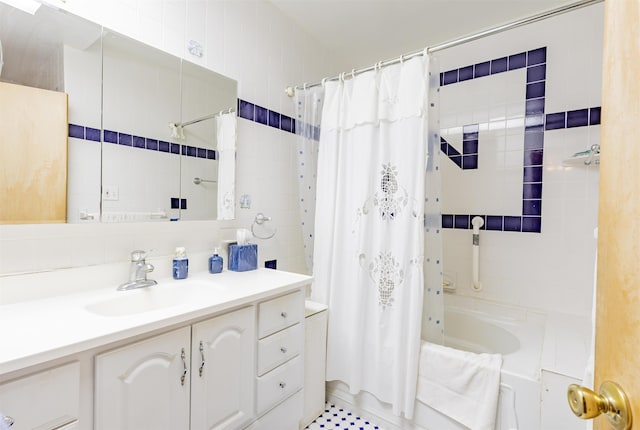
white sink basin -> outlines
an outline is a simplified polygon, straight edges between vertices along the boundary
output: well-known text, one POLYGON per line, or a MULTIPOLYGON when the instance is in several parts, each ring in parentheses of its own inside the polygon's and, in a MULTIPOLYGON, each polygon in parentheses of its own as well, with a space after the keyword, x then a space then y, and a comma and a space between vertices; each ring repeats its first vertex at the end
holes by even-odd
POLYGON ((86 310, 97 315, 110 317, 131 315, 179 306, 192 299, 199 289, 196 285, 185 284, 187 285, 173 286, 169 287, 163 286, 154 286, 126 291, 118 291, 116 297, 112 297, 91 303, 85 306, 86 310))

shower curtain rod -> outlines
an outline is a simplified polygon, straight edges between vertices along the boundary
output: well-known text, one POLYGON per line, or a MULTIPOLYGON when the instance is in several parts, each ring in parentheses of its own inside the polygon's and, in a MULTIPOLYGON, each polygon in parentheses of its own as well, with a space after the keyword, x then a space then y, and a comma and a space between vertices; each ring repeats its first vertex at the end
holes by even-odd
POLYGON ((363 68, 351 70, 329 78, 325 78, 321 81, 310 84, 304 84, 301 86, 288 87, 284 90, 289 97, 293 97, 297 88, 304 89, 322 85, 327 81, 339 80, 349 76, 354 77, 355 75, 391 65, 422 55, 435 52, 469 42, 473 41, 508 30, 529 24, 595 4, 603 2, 605 0, 581 0, 557 8, 499 26, 468 35, 403 55, 389 60, 381 61, 371 66, 363 68))
POLYGON ((219 112, 201 117, 196 119, 180 123, 173 124, 177 127, 183 127, 197 123, 220 116, 224 114, 230 113, 235 111, 235 108, 230 108, 219 112))

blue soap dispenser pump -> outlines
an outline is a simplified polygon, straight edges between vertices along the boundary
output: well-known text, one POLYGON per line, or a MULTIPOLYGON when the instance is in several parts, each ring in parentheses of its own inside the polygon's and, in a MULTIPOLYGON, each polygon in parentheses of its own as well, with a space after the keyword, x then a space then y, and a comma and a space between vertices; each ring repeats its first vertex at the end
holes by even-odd
POLYGON ((223 268, 223 259, 218 253, 218 248, 216 248, 213 255, 209 258, 209 272, 213 274, 217 273, 221 273, 221 272, 223 268))
POLYGON ((188 260, 185 249, 184 247, 177 247, 175 250, 175 255, 173 261, 173 279, 186 279, 188 275, 188 260))

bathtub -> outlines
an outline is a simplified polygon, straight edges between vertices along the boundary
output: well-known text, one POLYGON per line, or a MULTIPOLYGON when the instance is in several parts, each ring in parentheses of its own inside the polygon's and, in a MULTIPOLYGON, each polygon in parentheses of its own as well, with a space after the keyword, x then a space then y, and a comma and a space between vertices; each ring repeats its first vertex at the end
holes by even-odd
MULTIPOLYGON (((447 346, 478 353, 501 353, 503 357, 499 403, 497 414, 496 430, 540 430, 541 360, 545 333, 545 315, 543 314, 481 300, 446 294, 445 299, 445 334, 443 343, 447 346)), ((327 397, 328 401, 351 409, 375 421, 385 430, 468 430, 466 427, 416 400, 414 417, 411 421, 392 415, 390 405, 381 402, 369 393, 363 392, 355 396, 350 394, 346 385, 340 381, 327 382, 327 397)))

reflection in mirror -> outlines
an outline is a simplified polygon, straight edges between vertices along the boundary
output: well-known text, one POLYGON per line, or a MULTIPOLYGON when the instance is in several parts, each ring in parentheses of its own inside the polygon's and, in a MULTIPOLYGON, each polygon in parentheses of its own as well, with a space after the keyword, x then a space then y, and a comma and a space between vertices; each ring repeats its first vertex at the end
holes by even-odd
POLYGON ((124 36, 106 30, 103 39, 103 133, 102 172, 102 221, 113 222, 178 219, 180 196, 180 144, 177 137, 173 137, 169 125, 180 117, 180 59, 124 36))
MULTIPOLYGON (((227 169, 218 169, 217 113, 235 108, 237 85, 235 81, 113 32, 103 31, 99 25, 44 5, 32 15, 0 2, 0 114, 5 127, 0 137, 0 223, 85 222, 108 222, 183 219, 219 219, 218 187, 221 171, 228 171, 222 183, 233 183, 235 157, 229 157, 227 169), (169 124, 183 124, 179 134, 175 136, 169 124), (190 121, 203 117, 210 119, 186 125, 190 121), (195 177, 205 180, 194 184, 195 177)), ((233 205, 233 187, 225 191, 226 203, 233 205)), ((234 218, 232 210, 225 212, 224 219, 234 218)), ((235 142, 235 125, 232 133, 225 133, 235 142)))
POLYGON ((103 119, 102 220, 108 222, 218 219, 217 201, 218 191, 218 162, 216 118, 222 110, 226 112, 235 107, 237 86, 235 81, 206 69, 112 32, 106 31, 103 40, 103 119))
POLYGON ((85 198, 79 184, 92 196, 82 203, 86 210, 99 213, 99 174, 93 179, 83 173, 100 171, 100 118, 101 62, 100 43, 101 29, 98 25, 43 5, 33 15, 0 2, 0 43, 2 47, 0 75, 0 116, 4 125, 0 140, 0 199, 0 223, 36 223, 77 221, 79 211, 67 212, 67 207, 79 207, 78 199, 85 198), (67 135, 72 132, 78 138, 70 138, 67 146, 67 135))
MULTIPOLYGON (((181 197, 186 203, 186 209, 181 209, 180 214, 182 220, 222 219, 218 209, 218 197, 221 185, 227 181, 218 181, 220 156, 217 125, 221 120, 220 116, 230 114, 236 103, 236 81, 184 60, 182 64, 182 104, 181 121, 177 125, 176 133, 180 136, 183 147, 181 162, 181 197)), ((224 219, 229 219, 225 212, 224 219)))

